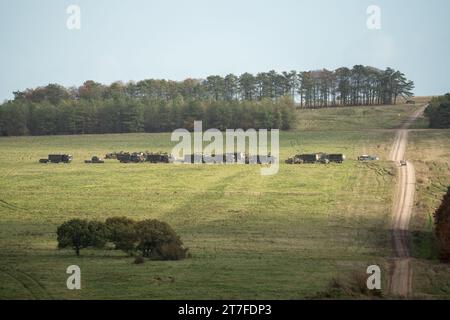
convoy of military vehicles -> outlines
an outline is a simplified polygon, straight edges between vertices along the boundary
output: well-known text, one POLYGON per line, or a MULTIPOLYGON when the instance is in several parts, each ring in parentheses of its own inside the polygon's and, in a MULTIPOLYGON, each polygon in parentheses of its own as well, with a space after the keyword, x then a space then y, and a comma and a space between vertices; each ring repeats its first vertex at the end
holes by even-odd
POLYGON ((287 164, 313 164, 318 163, 322 164, 335 163, 342 163, 346 160, 346 156, 343 154, 333 154, 319 153, 315 153, 313 154, 299 154, 289 158, 284 162, 287 164))
MULTIPOLYGON (((269 164, 274 162, 275 157, 268 155, 250 155, 242 153, 229 153, 221 155, 212 155, 192 154, 186 155, 181 162, 195 164, 239 163, 252 164, 269 164)), ((115 159, 123 163, 140 163, 144 162, 157 163, 170 163, 175 162, 171 154, 162 152, 121 152, 106 153, 105 159, 115 159)), ((342 164, 346 159, 345 154, 329 154, 320 152, 311 154, 298 154, 289 158, 284 162, 287 164, 324 164, 335 163, 342 164)), ((70 163, 73 159, 72 155, 66 154, 50 154, 48 158, 39 160, 40 163, 70 163)), ((362 155, 358 157, 358 161, 378 161, 380 157, 368 155, 362 155)), ((103 164, 104 160, 94 155, 90 160, 84 160, 88 164, 103 164)))
POLYGON ((220 164, 244 163, 246 164, 269 164, 274 162, 275 158, 270 153, 267 155, 251 155, 244 153, 228 153, 224 154, 217 154, 219 155, 212 154, 212 155, 194 154, 184 155, 183 163, 187 163, 220 164))
POLYGON ((156 152, 158 153, 151 152, 145 151, 147 152, 125 152, 121 151, 117 152, 109 153, 105 155, 105 159, 114 159, 118 160, 122 163, 138 163, 142 162, 159 163, 169 163, 173 162, 172 157, 170 154, 162 152, 156 152))

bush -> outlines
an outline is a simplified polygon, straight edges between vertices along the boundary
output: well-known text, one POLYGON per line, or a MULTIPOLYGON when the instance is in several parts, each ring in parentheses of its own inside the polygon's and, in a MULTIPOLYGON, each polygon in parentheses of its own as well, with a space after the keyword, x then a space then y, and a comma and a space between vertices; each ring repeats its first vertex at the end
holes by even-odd
POLYGON ((437 238, 440 257, 443 261, 450 262, 450 186, 447 193, 444 197, 440 206, 435 213, 435 228, 436 238, 437 238))
POLYGON ((113 217, 106 220, 105 224, 108 231, 108 240, 115 244, 116 249, 122 250, 128 254, 132 255, 137 243, 137 235, 135 227, 136 223, 135 221, 126 217, 113 217))
POLYGON ((143 257, 147 257, 153 260, 177 260, 186 258, 187 254, 187 249, 183 248, 183 243, 182 242, 176 233, 167 223, 156 220, 144 220, 136 224, 136 229, 138 240, 138 244, 137 249, 141 251, 143 257))
POLYGON ((74 249, 78 257, 82 248, 93 247, 103 247, 106 241, 104 225, 100 222, 93 221, 89 222, 86 220, 76 219, 72 219, 59 226, 57 230, 57 234, 58 248, 65 248, 70 247, 74 249))
POLYGON ((145 261, 145 259, 141 256, 136 256, 134 262, 134 264, 143 264, 145 261))
POLYGON ((357 299, 374 299, 383 298, 382 290, 369 290, 367 286, 367 279, 368 275, 359 271, 355 270, 350 274, 348 274, 344 277, 333 277, 329 283, 327 289, 307 298, 312 299, 350 299, 348 298, 357 299))

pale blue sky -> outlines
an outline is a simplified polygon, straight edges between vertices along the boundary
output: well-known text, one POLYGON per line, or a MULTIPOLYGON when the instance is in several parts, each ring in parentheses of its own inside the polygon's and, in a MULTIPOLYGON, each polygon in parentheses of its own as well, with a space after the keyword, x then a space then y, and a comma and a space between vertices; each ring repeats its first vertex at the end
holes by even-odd
POLYGON ((383 68, 388 66, 401 70, 416 83, 416 95, 440 94, 450 91, 450 1, 444 0, 239 0, 0 0, 0 100, 12 98, 12 91, 54 83, 59 83, 67 86, 78 85, 89 79, 105 83, 152 78, 180 80, 188 77, 202 78, 208 75, 249 72, 320 69, 363 64, 383 68), (380 5, 382 12, 382 30, 368 30, 366 8, 372 4, 380 5), (72 3, 81 7, 81 30, 68 30, 66 26, 67 14, 66 9, 72 3))

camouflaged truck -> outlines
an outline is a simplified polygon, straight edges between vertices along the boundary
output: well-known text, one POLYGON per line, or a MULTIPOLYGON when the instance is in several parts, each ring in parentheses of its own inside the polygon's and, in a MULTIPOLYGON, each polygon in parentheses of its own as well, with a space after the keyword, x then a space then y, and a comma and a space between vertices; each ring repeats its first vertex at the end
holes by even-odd
POLYGON ((126 153, 121 153, 117 154, 117 159, 118 161, 119 159, 120 163, 140 163, 145 161, 146 159, 146 157, 144 153, 140 152, 132 152, 134 153, 124 152, 126 153))
POLYGON ((40 159, 39 162, 42 163, 69 163, 73 160, 73 156, 68 154, 50 154, 47 159, 40 159))
POLYGON ((146 161, 145 159, 146 162, 155 163, 172 163, 173 161, 172 155, 167 153, 160 152, 156 153, 151 153, 147 152, 145 153, 146 161))

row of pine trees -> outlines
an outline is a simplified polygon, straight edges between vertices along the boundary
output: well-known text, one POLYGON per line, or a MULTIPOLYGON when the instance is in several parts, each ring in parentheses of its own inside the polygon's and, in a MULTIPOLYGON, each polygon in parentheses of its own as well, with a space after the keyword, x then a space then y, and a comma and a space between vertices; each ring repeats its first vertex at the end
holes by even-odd
POLYGON ((107 133, 166 132, 181 128, 192 130, 195 120, 203 120, 203 128, 216 128, 222 130, 229 128, 256 129, 274 129, 289 130, 295 122, 295 105, 291 98, 284 97, 276 101, 265 99, 261 101, 207 101, 175 99, 174 101, 138 99, 133 99, 125 97, 118 97, 113 99, 83 100, 63 100, 56 104, 52 104, 48 101, 34 102, 10 101, 0 107, 0 135, 7 136, 34 135, 96 134, 107 133))

